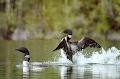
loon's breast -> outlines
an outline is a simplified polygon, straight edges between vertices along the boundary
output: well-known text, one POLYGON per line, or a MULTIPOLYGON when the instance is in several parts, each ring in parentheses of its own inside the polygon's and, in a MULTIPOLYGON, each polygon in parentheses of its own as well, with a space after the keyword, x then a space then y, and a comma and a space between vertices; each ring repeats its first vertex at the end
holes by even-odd
POLYGON ((29 67, 29 62, 27 61, 23 61, 23 67, 29 67))
POLYGON ((67 42, 67 44, 68 45, 64 46, 63 50, 66 52, 70 52, 74 54, 78 51, 78 49, 77 42, 67 42))
POLYGON ((29 72, 29 62, 27 61, 23 61, 23 73, 25 74, 29 72))
POLYGON ((74 55, 76 53, 78 48, 76 44, 74 43, 70 43, 70 48, 74 55))

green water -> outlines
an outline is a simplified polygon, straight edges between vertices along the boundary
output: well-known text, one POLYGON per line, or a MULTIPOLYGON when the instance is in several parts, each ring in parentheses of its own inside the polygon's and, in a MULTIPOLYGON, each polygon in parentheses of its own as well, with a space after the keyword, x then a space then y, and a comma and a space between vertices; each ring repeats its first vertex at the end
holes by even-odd
MULTIPOLYGON (((22 64, 22 62, 23 54, 15 51, 15 48, 23 46, 27 47, 30 50, 31 62, 38 62, 53 61, 58 52, 52 52, 53 48, 54 49, 58 42, 58 40, 30 40, 28 41, 0 41, 0 79, 120 79, 120 66, 118 65, 94 65, 76 66, 55 66, 41 67, 43 68, 39 71, 30 71, 30 75, 24 78, 23 76, 22 68, 17 68, 16 65, 21 64, 22 64)), ((101 40, 103 41, 98 41, 104 48, 108 48, 114 46, 116 46, 119 50, 120 48, 120 42, 116 41, 107 41, 101 40)))

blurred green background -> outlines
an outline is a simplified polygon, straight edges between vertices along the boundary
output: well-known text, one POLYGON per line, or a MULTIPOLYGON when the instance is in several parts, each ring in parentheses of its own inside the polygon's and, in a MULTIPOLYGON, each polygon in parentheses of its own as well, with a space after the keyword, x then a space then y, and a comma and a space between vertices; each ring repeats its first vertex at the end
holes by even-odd
POLYGON ((120 40, 120 35, 119 37, 120 31, 120 0, 0 0, 0 39, 11 40, 19 40, 47 38, 49 39, 53 37, 56 37, 62 31, 67 28, 73 29, 75 38, 79 37, 81 37, 81 35, 99 38, 103 38, 111 40, 120 40))

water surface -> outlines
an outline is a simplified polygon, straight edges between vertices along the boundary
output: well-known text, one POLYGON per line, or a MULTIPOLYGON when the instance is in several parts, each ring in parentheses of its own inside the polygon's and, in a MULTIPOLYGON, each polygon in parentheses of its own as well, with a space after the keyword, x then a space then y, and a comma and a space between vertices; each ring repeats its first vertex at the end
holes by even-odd
MULTIPOLYGON (((92 63, 79 65, 75 64, 69 65, 62 64, 57 64, 57 65, 54 63, 56 59, 58 59, 60 53, 58 51, 54 52, 51 51, 55 48, 56 44, 57 46, 58 41, 52 40, 30 40, 28 41, 0 41, 0 75, 0 79, 120 79, 120 65, 118 64, 112 64, 92 63), (23 54, 15 51, 15 48, 20 47, 22 46, 23 46, 27 47, 30 51, 31 61, 31 63, 39 62, 40 63, 47 63, 47 65, 39 66, 33 66, 30 71, 29 74, 30 75, 23 75, 22 68, 20 65, 22 64, 23 54)), ((104 49, 108 50, 110 48, 114 46, 119 50, 120 48, 120 43, 115 41, 116 42, 106 41, 99 41, 102 45, 104 49)), ((118 57, 119 59, 119 56, 118 57)), ((97 58, 96 59, 97 61, 97 58)))

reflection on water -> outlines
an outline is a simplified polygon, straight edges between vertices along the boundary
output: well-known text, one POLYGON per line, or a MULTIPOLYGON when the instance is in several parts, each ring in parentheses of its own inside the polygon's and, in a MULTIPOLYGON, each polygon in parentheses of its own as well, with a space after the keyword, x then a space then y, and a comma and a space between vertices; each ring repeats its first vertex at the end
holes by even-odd
POLYGON ((71 79, 73 71, 72 67, 61 66, 59 69, 60 73, 61 79, 71 79))
POLYGON ((106 65, 102 64, 104 65, 100 64, 89 64, 80 66, 76 65, 68 66, 61 65, 63 66, 53 65, 52 65, 48 67, 40 67, 39 65, 39 68, 44 68, 44 69, 40 71, 36 71, 36 72, 31 70, 31 71, 26 74, 27 73, 23 73, 23 79, 28 79, 34 77, 32 78, 36 77, 35 78, 52 79, 119 79, 120 77, 120 65, 106 65), (52 69, 50 73, 45 73, 48 72, 49 72, 49 69, 52 69), (43 75, 44 72, 45 74, 43 75), (51 77, 54 76, 56 77, 51 77), (33 76, 30 76, 31 75, 33 76))
MULTIPOLYGON (((29 79, 30 72, 30 68, 28 64, 27 66, 23 66, 23 79, 29 79)), ((24 60, 24 62, 25 62, 25 61, 24 60)))
POLYGON ((29 76, 29 71, 27 74, 23 74, 23 79, 29 79, 30 75, 29 76))
POLYGON ((59 69, 60 72, 59 72, 61 79, 119 79, 120 77, 120 66, 114 65, 106 65, 94 64, 96 65, 92 65, 80 66, 69 66, 71 67, 64 66, 60 66, 59 69))

